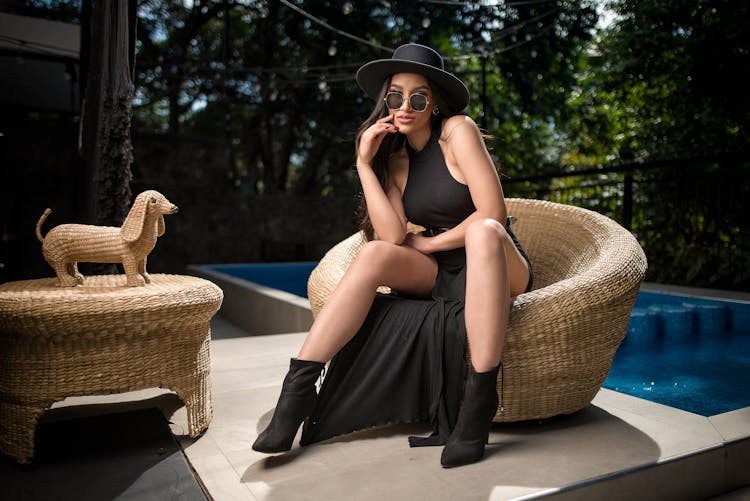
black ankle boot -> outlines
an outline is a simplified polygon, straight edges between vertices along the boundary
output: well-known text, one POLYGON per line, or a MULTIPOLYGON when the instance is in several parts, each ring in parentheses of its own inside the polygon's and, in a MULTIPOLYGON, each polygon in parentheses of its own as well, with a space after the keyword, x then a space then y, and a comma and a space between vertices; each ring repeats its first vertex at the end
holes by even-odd
POLYGON ((477 374, 472 366, 467 377, 464 395, 456 425, 449 437, 441 457, 441 463, 444 468, 466 465, 478 461, 483 457, 485 445, 487 443, 492 421, 498 409, 497 376, 500 365, 489 371, 477 374))
POLYGON ((322 362, 307 361, 291 358, 290 368, 284 380, 280 396, 271 421, 268 426, 258 437, 252 446, 254 450, 266 453, 273 453, 287 451, 291 449, 294 438, 301 423, 312 413, 317 397, 315 383, 325 366, 322 362))

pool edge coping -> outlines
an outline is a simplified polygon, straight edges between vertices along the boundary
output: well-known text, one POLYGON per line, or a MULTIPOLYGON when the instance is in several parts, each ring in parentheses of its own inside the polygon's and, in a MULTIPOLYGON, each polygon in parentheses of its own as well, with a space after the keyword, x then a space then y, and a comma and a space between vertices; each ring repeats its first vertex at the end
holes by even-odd
POLYGON ((738 291, 694 287, 647 282, 642 282, 640 289, 651 292, 661 292, 704 299, 708 299, 733 301, 750 304, 750 293, 738 291))
POLYGON ((304 331, 308 331, 313 321, 312 310, 308 299, 283 290, 273 288, 215 270, 208 265, 188 265, 188 271, 213 282, 222 289, 226 288, 235 292, 241 291, 240 295, 226 293, 219 314, 240 327, 250 336, 259 336, 304 331), (255 301, 248 301, 251 296, 255 301))

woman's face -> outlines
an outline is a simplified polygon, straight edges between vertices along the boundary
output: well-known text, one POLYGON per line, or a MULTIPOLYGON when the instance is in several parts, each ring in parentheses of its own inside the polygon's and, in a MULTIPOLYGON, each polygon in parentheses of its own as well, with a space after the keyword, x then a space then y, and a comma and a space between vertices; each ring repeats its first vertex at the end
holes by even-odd
MULTIPOLYGON (((394 117, 394 123, 402 134, 408 134, 425 128, 429 130, 432 111, 435 105, 433 96, 427 80, 423 75, 409 73, 399 73, 393 75, 387 93, 400 93, 404 98, 399 108, 387 108, 394 117), (416 93, 426 98, 427 104, 423 111, 416 111, 412 108, 411 99, 416 93)), ((423 97, 415 97, 414 102, 420 107, 423 97)))

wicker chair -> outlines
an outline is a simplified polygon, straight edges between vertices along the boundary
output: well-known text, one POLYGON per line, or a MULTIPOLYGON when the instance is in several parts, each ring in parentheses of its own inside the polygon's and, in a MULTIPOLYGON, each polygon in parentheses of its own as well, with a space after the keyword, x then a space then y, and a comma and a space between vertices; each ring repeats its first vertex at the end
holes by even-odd
MULTIPOLYGON (((504 371, 504 411, 496 413, 495 422, 509 422, 543 418, 572 413, 586 407, 598 392, 608 373, 616 350, 626 334, 630 313, 647 267, 646 258, 636 239, 615 221, 589 210, 550 202, 520 199, 507 199, 508 213, 518 218, 514 230, 532 261, 535 275, 534 290, 519 296, 513 301, 503 357, 504 371)), ((364 242, 362 235, 357 233, 336 245, 327 253, 310 276, 308 291, 313 314, 317 314, 364 242)))

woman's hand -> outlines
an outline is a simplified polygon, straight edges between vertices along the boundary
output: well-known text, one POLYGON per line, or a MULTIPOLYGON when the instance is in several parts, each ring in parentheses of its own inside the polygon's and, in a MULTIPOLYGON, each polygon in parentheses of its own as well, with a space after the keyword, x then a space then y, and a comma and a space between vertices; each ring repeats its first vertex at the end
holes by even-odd
POLYGON ((426 237, 420 234, 408 233, 407 234, 403 245, 411 247, 420 252, 424 254, 431 254, 432 252, 430 244, 431 237, 426 237))
POLYGON ((393 123, 393 119, 394 115, 390 114, 380 119, 364 131, 361 136, 357 152, 357 167, 364 166, 371 166, 372 161, 386 135, 397 133, 399 129, 393 123))

